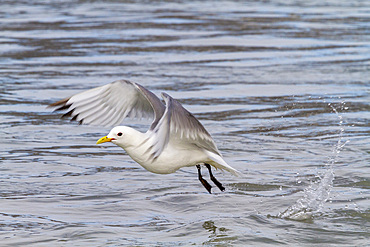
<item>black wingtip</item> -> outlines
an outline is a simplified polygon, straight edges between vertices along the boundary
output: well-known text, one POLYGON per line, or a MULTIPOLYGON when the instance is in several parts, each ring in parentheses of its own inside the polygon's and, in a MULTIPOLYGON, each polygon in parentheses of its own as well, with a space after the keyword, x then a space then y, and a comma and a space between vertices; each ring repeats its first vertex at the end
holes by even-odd
POLYGON ((69 101, 70 98, 65 98, 67 99, 63 99, 61 100, 56 102, 49 105, 48 104, 48 108, 52 108, 60 106, 62 107, 66 106, 68 101, 69 101))
POLYGON ((74 116, 70 121, 77 121, 78 114, 74 116))
POLYGON ((62 111, 70 108, 71 104, 68 104, 64 105, 60 107, 55 109, 54 111, 62 111))
POLYGON ((74 109, 71 110, 67 112, 68 113, 63 114, 61 118, 67 118, 72 116, 74 109))

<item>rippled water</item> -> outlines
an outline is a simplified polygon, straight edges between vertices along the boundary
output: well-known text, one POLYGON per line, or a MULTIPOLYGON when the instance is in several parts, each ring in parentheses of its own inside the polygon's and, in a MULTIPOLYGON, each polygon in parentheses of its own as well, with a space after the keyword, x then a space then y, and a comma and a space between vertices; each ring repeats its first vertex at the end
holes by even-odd
MULTIPOLYGON (((185 246, 189 245, 250 246, 302 245, 307 246, 366 246, 370 239, 369 194, 369 150, 370 6, 368 1, 294 1, 287 1, 140 1, 123 3, 116 1, 2 1, 0 13, 0 88, 1 114, 0 237, 2 246, 185 246), (48 104, 83 90, 111 82, 118 79, 128 79, 138 82, 157 93, 165 91, 179 100, 196 115, 211 133, 228 163, 245 174, 244 179, 217 172, 217 178, 226 186, 226 191, 208 194, 198 181, 196 168, 185 168, 171 175, 157 175, 148 172, 135 163, 119 148, 113 145, 97 146, 94 142, 110 130, 102 127, 78 126, 45 108, 48 104)), ((127 122, 144 131, 146 124, 127 122)))

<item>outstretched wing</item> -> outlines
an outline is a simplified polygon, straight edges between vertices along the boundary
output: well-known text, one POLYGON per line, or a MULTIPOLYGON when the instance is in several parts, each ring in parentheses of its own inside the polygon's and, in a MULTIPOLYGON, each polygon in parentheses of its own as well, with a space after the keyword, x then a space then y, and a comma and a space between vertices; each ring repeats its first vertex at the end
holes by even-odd
POLYGON ((98 87, 76 94, 71 97, 57 102, 50 105, 50 107, 59 107, 54 111, 67 110, 69 111, 62 116, 65 117, 72 117, 72 120, 78 121, 82 124, 100 125, 107 126, 113 126, 119 124, 127 117, 133 118, 150 117, 154 119, 150 128, 150 129, 154 129, 165 112, 165 106, 157 96, 139 84, 125 80, 118 80, 104 86, 98 87))
POLYGON ((168 143, 170 138, 178 138, 184 141, 197 146, 208 151, 221 156, 211 136, 199 121, 176 100, 167 94, 162 92, 162 96, 166 104, 166 109, 161 119, 152 131, 151 131, 148 139, 146 140, 152 143, 150 150, 152 159, 158 157, 168 143))

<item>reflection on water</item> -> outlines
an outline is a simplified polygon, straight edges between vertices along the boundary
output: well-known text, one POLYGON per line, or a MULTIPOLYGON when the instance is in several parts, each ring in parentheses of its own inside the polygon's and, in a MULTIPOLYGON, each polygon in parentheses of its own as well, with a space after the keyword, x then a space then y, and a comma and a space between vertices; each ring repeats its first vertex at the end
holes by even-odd
MULTIPOLYGON (((318 245, 326 244, 356 246, 366 245, 368 237, 368 215, 369 113, 369 41, 370 5, 365 1, 277 1, 260 2, 210 1, 147 1, 143 2, 85 1, 41 2, 37 1, 6 1, 1 3, 0 66, 0 116, 2 136, 0 161, 1 241, 3 246, 46 245, 102 246, 107 245, 183 246, 192 245, 264 245, 293 244, 318 245), (246 174, 244 179, 221 173, 216 175, 226 188, 225 192, 208 195, 197 181, 196 169, 188 168, 166 176, 149 173, 136 164, 116 146, 96 147, 95 141, 110 130, 96 126, 78 126, 45 109, 48 104, 73 94, 118 79, 129 79, 140 83, 157 93, 165 91, 179 100, 198 117, 212 135, 229 164, 246 174)), ((144 131, 147 123, 127 122, 144 131)))

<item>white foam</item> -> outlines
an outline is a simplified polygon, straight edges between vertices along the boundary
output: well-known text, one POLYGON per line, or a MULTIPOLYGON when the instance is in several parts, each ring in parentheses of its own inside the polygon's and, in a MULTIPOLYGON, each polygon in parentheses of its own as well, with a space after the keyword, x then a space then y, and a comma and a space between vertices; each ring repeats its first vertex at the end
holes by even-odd
MULTIPOLYGON (((316 215, 320 214, 325 203, 329 198, 332 186, 333 186, 334 175, 333 166, 337 161, 338 155, 348 141, 343 142, 343 135, 344 131, 343 124, 343 118, 338 112, 333 105, 329 103, 329 105, 337 116, 339 120, 339 125, 340 129, 338 142, 334 146, 332 153, 333 153, 332 157, 329 157, 329 161, 325 165, 326 170, 322 176, 319 176, 319 180, 311 183, 308 187, 304 189, 303 193, 303 197, 297 200, 294 204, 289 207, 284 211, 278 214, 277 217, 282 218, 287 218, 297 220, 303 220, 310 219, 316 215)), ((341 109, 343 109, 345 103, 343 101, 341 104, 341 109)))

